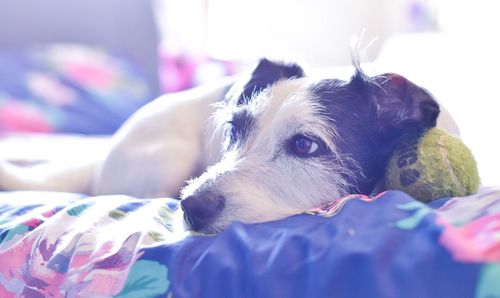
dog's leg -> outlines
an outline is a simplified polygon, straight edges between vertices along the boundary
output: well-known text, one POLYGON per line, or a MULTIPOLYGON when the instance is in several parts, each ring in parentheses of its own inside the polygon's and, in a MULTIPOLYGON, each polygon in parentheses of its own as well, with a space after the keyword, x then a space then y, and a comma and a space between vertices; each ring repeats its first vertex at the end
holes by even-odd
POLYGON ((59 191, 68 192, 89 193, 89 188, 96 163, 95 161, 84 161, 77 163, 70 164, 62 162, 50 162, 28 166, 19 166, 8 162, 0 160, 0 189, 5 190, 36 190, 59 191))
POLYGON ((113 138, 111 150, 102 163, 97 169, 92 192, 96 194, 114 194, 118 193, 141 197, 176 197, 187 179, 192 178, 207 166, 217 161, 213 159, 212 150, 217 151, 215 159, 219 157, 220 143, 216 141, 210 144, 209 140, 213 131, 210 118, 215 108, 213 104, 221 100, 228 86, 232 83, 234 79, 228 79, 187 91, 163 96, 142 108, 124 124, 113 138))
MULTIPOLYGON (((179 191, 186 181, 196 170, 202 153, 197 138, 190 139, 178 139, 163 143, 150 143, 146 145, 137 144, 133 145, 120 144, 114 147, 101 166, 97 169, 97 173, 94 179, 92 193, 97 195, 110 194, 124 194, 139 197, 176 197, 179 191)), ((165 136, 169 138, 175 137, 167 132, 165 136)))

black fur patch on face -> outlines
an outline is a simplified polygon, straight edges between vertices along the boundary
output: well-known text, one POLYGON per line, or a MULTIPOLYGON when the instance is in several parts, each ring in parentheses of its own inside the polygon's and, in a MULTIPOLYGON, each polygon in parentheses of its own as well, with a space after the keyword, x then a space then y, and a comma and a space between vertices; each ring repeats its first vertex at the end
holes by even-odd
MULTIPOLYGON (((313 96, 324 108, 322 114, 318 116, 326 119, 337 133, 338 139, 333 141, 337 146, 340 154, 348 156, 342 164, 347 168, 345 172, 352 173, 352 175, 342 174, 345 171, 340 171, 342 176, 353 186, 349 191, 351 193, 369 193, 377 181, 377 178, 382 176, 385 167, 384 160, 387 153, 387 149, 381 148, 377 141, 376 132, 369 120, 371 111, 369 106, 367 97, 360 92, 359 87, 340 80, 323 80, 316 84, 312 89, 313 96)), ((333 167, 331 171, 336 171, 333 167)))
POLYGON ((439 111, 439 107, 428 92, 398 75, 390 74, 397 79, 385 85, 380 84, 381 76, 370 78, 365 75, 358 69, 353 77, 349 82, 338 80, 322 80, 312 87, 311 91, 314 97, 324 108, 319 116, 325 118, 337 132, 338 139, 332 140, 337 146, 340 154, 347 157, 343 164, 352 175, 342 174, 347 181, 353 186, 350 192, 371 193, 376 183, 383 177, 388 158, 403 135, 421 132, 435 125, 439 111), (380 92, 385 87, 389 92, 380 92))
POLYGON ((255 119, 250 112, 246 109, 241 109, 232 114, 232 119, 228 123, 226 134, 226 147, 230 148, 236 145, 240 145, 244 143, 248 137, 251 131, 255 125, 255 119))
POLYGON ((301 67, 296 64, 290 64, 278 63, 265 59, 261 59, 259 63, 253 72, 249 81, 245 85, 242 92, 238 98, 237 105, 243 105, 248 103, 251 99, 254 96, 273 84, 280 80, 304 77, 304 73, 301 67))

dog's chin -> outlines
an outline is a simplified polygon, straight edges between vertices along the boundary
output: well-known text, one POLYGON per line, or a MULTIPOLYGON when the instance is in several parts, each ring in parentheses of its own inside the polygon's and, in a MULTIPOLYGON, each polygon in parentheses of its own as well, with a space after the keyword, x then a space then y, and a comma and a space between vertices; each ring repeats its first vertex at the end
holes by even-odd
POLYGON ((183 212, 178 212, 180 213, 177 217, 179 220, 176 224, 179 230, 191 232, 195 233, 212 235, 213 234, 218 234, 222 232, 226 229, 229 224, 225 225, 220 224, 216 220, 214 223, 205 225, 201 227, 194 228, 183 216, 183 212))
POLYGON ((185 230, 196 233, 211 235, 216 234, 223 232, 226 227, 219 226, 213 225, 208 225, 195 229, 187 222, 184 219, 183 223, 184 227, 185 230))
POLYGON ((220 233, 224 231, 224 228, 218 228, 210 226, 206 226, 208 227, 205 227, 195 231, 193 232, 204 234, 211 235, 215 235, 220 233))

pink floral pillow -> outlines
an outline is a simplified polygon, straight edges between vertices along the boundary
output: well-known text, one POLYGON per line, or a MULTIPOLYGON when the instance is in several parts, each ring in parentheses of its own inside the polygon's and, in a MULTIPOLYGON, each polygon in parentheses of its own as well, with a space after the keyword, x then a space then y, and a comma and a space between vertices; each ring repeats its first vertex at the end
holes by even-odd
POLYGON ((147 82, 138 69, 122 58, 99 49, 67 44, 59 44, 26 50, 0 50, 0 132, 22 131, 27 132, 55 132, 97 134, 111 134, 137 109, 153 98, 147 82))

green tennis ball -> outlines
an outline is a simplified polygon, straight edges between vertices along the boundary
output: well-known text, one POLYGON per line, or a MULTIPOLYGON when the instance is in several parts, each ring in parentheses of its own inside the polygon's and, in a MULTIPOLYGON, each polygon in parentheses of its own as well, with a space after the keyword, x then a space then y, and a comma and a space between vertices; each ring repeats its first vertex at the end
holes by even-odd
POLYGON ((401 190, 421 201, 427 203, 439 198, 451 196, 466 196, 477 192, 480 182, 476 161, 471 152, 461 140, 440 129, 432 128, 419 138, 405 139, 393 152, 386 169, 386 188, 401 190))

